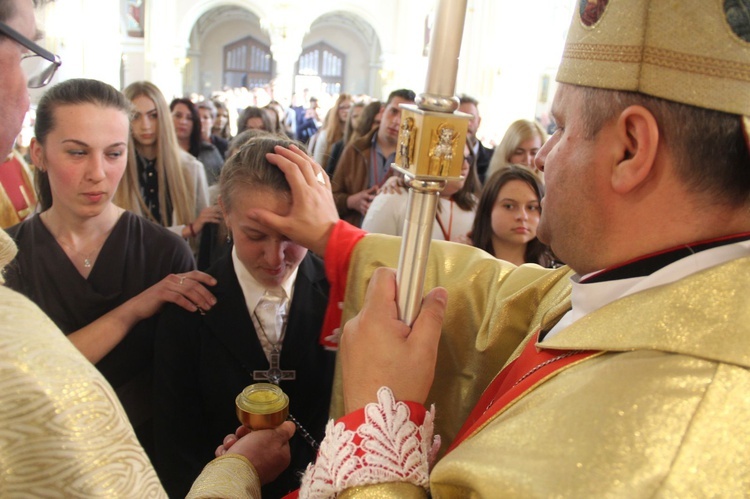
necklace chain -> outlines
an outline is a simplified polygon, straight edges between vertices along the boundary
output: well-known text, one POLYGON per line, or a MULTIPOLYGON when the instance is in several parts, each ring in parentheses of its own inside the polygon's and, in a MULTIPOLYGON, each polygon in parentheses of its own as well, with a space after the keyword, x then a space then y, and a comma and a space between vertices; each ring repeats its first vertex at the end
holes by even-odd
POLYGON ((60 237, 56 237, 56 240, 62 245, 68 249, 84 259, 83 263, 85 268, 91 268, 92 264, 91 260, 92 256, 100 250, 104 243, 103 242, 97 247, 89 253, 87 254, 82 253, 76 250, 63 241, 60 237))
MULTIPOLYGON (((262 322, 258 316, 256 311, 253 311, 253 315, 260 327, 262 333, 265 338, 272 347, 272 351, 280 356, 281 351, 280 344, 282 343, 288 320, 288 314, 282 314, 283 316, 282 331, 277 342, 272 342, 266 333, 262 322)), ((289 412, 288 419, 294 423, 303 438, 313 449, 317 451, 320 445, 316 440, 296 418, 289 412)), ((270 383, 279 384, 278 380, 273 380, 269 379, 270 383)))
POLYGON ((59 244, 71 252, 83 258, 83 266, 89 270, 92 266, 94 257, 101 249, 107 240, 113 229, 114 224, 109 230, 102 234, 103 240, 98 244, 90 252, 86 253, 77 250, 73 247, 65 242, 59 234, 54 234, 52 231, 52 223, 50 213, 51 212, 47 211, 40 215, 47 223, 48 230, 59 244))

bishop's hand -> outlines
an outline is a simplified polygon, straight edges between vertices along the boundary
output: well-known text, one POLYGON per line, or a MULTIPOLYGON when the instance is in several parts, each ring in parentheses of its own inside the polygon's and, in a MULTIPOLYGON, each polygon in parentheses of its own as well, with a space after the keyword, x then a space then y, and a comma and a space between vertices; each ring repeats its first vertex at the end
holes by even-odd
POLYGON ((396 299, 396 275, 393 269, 379 268, 374 273, 368 287, 364 305, 359 314, 345 325, 339 353, 342 360, 345 411, 348 413, 363 407, 368 403, 377 401, 377 390, 383 386, 389 386, 397 400, 412 401, 424 404, 433 381, 439 340, 447 299, 447 291, 442 288, 435 288, 424 297, 420 312, 411 328, 399 320, 396 299))

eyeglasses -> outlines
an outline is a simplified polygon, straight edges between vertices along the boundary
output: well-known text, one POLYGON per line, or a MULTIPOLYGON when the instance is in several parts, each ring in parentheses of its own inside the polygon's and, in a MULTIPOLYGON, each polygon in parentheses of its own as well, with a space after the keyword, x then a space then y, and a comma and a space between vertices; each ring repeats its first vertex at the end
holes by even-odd
POLYGON ((27 38, 4 23, 0 21, 0 33, 15 41, 33 53, 26 54, 22 55, 21 66, 27 78, 27 88, 39 88, 49 84, 61 63, 60 57, 53 54, 27 38))

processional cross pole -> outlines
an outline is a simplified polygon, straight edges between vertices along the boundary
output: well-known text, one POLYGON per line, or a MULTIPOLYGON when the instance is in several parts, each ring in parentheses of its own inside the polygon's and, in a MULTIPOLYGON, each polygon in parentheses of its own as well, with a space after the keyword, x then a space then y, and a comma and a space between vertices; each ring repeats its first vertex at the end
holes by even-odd
POLYGON ((397 303, 400 320, 411 326, 420 310, 424 286, 424 280, 438 198, 448 180, 459 179, 470 115, 458 112, 459 100, 455 95, 455 85, 467 0, 440 0, 430 46, 425 92, 417 95, 416 104, 401 104, 401 125, 395 162, 390 166, 403 174, 410 192, 397 273, 397 303))

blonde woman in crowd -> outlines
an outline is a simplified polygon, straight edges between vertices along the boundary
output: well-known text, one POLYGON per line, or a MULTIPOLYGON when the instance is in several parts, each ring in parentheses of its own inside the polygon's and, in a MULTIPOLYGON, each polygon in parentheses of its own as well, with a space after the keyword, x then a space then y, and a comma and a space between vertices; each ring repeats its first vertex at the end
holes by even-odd
POLYGON ((133 104, 134 110, 131 122, 132 140, 135 150, 128 156, 128 166, 115 199, 116 204, 128 210, 145 217, 168 228, 190 242, 192 247, 197 248, 197 238, 206 223, 219 223, 221 219, 219 207, 209 207, 208 185, 203 164, 179 147, 169 108, 161 91, 152 83, 144 81, 132 83, 122 92, 133 104))
POLYGON ((332 151, 331 156, 326 167, 326 171, 331 178, 334 174, 337 164, 344 149, 347 145, 370 132, 379 126, 380 120, 383 110, 383 104, 379 101, 375 100, 365 105, 360 109, 355 105, 350 111, 350 121, 351 129, 347 128, 342 142, 332 151))
POLYGON ((326 169, 331 176, 344 148, 347 145, 354 134, 354 130, 358 123, 360 117, 363 113, 365 106, 365 101, 359 101, 353 103, 351 108, 344 128, 343 137, 332 145, 330 150, 328 159, 326 165, 326 169))
POLYGON ((343 138, 345 128, 352 105, 352 96, 343 92, 337 99, 334 105, 329 112, 327 117, 325 126, 318 132, 313 151, 313 157, 318 164, 322 165, 326 165, 330 157, 330 153, 334 144, 343 138))
POLYGON ((525 120, 517 120, 510 125, 500 143, 495 149, 491 159, 487 175, 491 175, 502 168, 511 164, 517 164, 525 166, 533 170, 543 180, 542 174, 536 167, 533 160, 536 154, 545 142, 547 137, 541 126, 536 122, 525 120))

